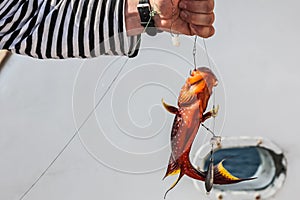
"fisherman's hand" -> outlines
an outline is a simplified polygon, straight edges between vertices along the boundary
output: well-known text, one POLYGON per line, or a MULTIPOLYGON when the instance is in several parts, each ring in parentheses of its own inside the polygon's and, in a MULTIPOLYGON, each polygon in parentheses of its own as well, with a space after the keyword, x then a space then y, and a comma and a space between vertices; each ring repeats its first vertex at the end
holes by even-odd
POLYGON ((175 33, 179 33, 189 35, 198 35, 205 38, 212 36, 214 32, 213 22, 215 17, 213 12, 214 8, 214 0, 152 0, 152 8, 158 11, 158 15, 154 17, 156 26, 166 31, 170 30, 175 33))
MULTIPOLYGON (((172 33, 178 33, 188 35, 197 35, 206 38, 211 37, 215 31, 213 26, 214 18, 214 0, 150 0, 151 7, 155 11, 157 11, 157 15, 154 16, 154 19, 156 27, 164 31, 172 31, 172 33)), ((140 20, 137 11, 136 7, 138 3, 138 0, 127 0, 126 15, 126 21, 127 31, 129 31, 129 35, 137 34, 142 32, 143 28, 140 24, 140 20), (135 12, 135 15, 131 14, 135 12)))

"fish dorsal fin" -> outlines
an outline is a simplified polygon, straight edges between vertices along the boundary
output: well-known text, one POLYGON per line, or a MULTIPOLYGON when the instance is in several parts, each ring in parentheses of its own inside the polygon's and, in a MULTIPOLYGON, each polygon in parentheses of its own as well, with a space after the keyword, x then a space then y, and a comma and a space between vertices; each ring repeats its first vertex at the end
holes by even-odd
POLYGON ((162 103, 165 109, 171 113, 174 114, 178 114, 179 113, 178 108, 175 107, 164 102, 163 98, 162 101, 162 103))

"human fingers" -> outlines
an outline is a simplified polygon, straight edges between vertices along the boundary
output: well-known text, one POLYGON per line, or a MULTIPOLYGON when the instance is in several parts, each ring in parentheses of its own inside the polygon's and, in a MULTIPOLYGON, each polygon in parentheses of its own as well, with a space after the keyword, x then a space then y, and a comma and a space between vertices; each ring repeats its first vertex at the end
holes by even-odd
POLYGON ((214 0, 182 0, 179 4, 179 8, 184 10, 196 13, 212 13, 214 9, 214 0))
POLYGON ((201 13, 195 13, 184 10, 183 9, 180 13, 180 17, 185 21, 188 23, 195 25, 210 26, 212 25, 215 19, 215 17, 214 13, 205 14, 201 13))
POLYGON ((208 38, 214 35, 215 31, 214 27, 212 26, 201 26, 190 24, 191 34, 192 35, 197 35, 204 38, 208 38))

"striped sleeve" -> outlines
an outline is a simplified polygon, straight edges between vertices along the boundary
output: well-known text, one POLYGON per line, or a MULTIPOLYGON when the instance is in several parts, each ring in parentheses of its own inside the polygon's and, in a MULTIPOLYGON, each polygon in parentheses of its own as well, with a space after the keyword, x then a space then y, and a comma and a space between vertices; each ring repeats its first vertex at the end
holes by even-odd
POLYGON ((27 55, 37 58, 54 58, 61 59, 74 57, 85 58, 96 57, 100 55, 123 55, 131 57, 136 56, 140 42, 140 35, 136 36, 127 36, 125 21, 125 0, 2 0, 0 4, 0 49, 7 49, 15 53, 27 55))

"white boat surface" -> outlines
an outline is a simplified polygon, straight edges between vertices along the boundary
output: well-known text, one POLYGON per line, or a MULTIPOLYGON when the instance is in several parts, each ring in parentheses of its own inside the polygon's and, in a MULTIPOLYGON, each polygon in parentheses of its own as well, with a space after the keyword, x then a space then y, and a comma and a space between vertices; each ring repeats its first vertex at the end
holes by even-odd
MULTIPOLYGON (((170 33, 161 33, 155 37, 143 36, 141 50, 136 58, 131 59, 116 57, 102 57, 90 59, 41 60, 13 54, 6 61, 0 72, 0 200, 19 200, 30 187, 23 200, 79 200, 112 199, 149 200, 162 199, 165 192, 176 178, 171 177, 162 182, 170 151, 169 140, 173 116, 166 112, 161 105, 161 97, 174 106, 179 91, 193 64, 192 55, 193 37, 180 36, 181 43, 179 47, 172 46, 170 33), (76 136, 45 174, 43 173, 75 133, 76 136), (124 68, 99 105, 97 104, 124 63, 124 68), (32 184, 43 174, 42 178, 31 188, 32 184)), ((281 200, 298 198, 299 172, 300 161, 299 128, 298 124, 300 109, 300 66, 299 55, 300 49, 299 2, 295 1, 264 0, 240 1, 216 1, 216 35, 206 41, 211 62, 209 63, 203 50, 201 50, 202 40, 198 39, 197 64, 202 65, 210 65, 221 81, 215 92, 216 101, 220 106, 220 112, 216 120, 216 130, 223 138, 262 138, 262 143, 269 141, 285 155, 287 171, 281 186, 268 199, 281 200)), ((209 196, 190 179, 185 176, 176 187, 167 196, 167 200, 191 199, 220 199, 220 194, 215 187, 209 196)), ((202 127, 193 147, 192 157, 196 155, 198 150, 209 141, 209 135, 202 127)), ((242 198, 251 199, 265 199, 263 191, 255 191, 242 198)), ((222 199, 241 200, 240 196, 224 191, 222 199)))

